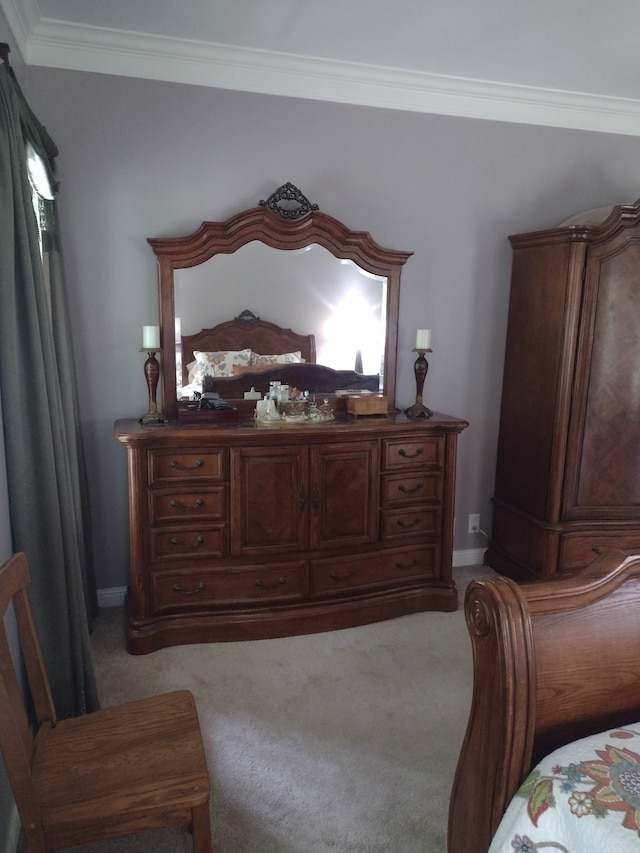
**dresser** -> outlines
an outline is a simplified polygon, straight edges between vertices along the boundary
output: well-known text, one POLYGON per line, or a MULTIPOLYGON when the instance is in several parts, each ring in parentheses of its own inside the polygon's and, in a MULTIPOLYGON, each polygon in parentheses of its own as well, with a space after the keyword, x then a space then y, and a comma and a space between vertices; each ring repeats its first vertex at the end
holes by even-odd
POLYGON ((493 531, 486 561, 491 567, 518 580, 572 575, 610 547, 637 553, 640 549, 640 210, 638 203, 580 214, 559 227, 510 237, 514 252, 495 486, 493 531))
POLYGON ((468 424, 451 416, 436 414, 431 419, 410 420, 402 415, 338 420, 320 424, 256 425, 251 419, 229 426, 143 425, 131 419, 116 422, 115 437, 126 449, 128 467, 131 575, 127 601, 127 646, 130 653, 141 654, 174 644, 268 638, 344 628, 427 610, 456 610, 458 593, 452 578, 452 543, 457 436, 468 424))

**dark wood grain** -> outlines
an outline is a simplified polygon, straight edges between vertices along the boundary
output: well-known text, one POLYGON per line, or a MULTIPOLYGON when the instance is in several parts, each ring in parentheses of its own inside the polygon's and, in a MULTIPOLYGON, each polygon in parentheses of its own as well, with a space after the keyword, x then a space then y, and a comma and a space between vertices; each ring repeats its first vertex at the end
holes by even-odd
POLYGON ((429 609, 455 610, 458 594, 451 575, 457 436, 468 425, 464 420, 436 413, 430 420, 415 421, 398 414, 375 418, 341 419, 315 424, 256 425, 252 419, 234 425, 146 427, 130 420, 116 423, 116 438, 127 448, 130 505, 131 579, 128 601, 127 642, 131 653, 146 653, 171 644, 264 638, 344 628, 429 609))
POLYGON ((173 418, 176 412, 174 270, 198 266, 219 253, 231 254, 251 241, 259 241, 273 248, 286 250, 301 249, 317 243, 338 258, 352 261, 365 271, 387 279, 385 312, 387 320, 384 360, 384 392, 390 401, 395 401, 396 368, 401 268, 413 253, 383 248, 368 232, 351 230, 338 220, 318 210, 311 209, 307 214, 296 219, 285 219, 264 205, 243 211, 223 222, 203 222, 197 230, 186 236, 171 238, 150 238, 149 242, 157 258, 160 304, 161 343, 163 354, 161 363, 164 413, 173 418))
POLYGON ((510 800, 535 764, 553 749, 606 728, 637 722, 640 715, 640 559, 612 550, 572 578, 556 579, 519 585, 509 578, 495 577, 471 582, 465 598, 465 613, 473 648, 474 664, 473 700, 467 729, 458 764, 450 803, 448 853, 485 853, 510 800))
POLYGON ((573 574, 599 554, 612 547, 634 553, 640 550, 640 401, 638 390, 640 351, 637 332, 640 324, 640 203, 615 207, 597 223, 571 224, 539 232, 511 236, 513 262, 494 498, 494 523, 486 562, 504 575, 523 580, 573 574))

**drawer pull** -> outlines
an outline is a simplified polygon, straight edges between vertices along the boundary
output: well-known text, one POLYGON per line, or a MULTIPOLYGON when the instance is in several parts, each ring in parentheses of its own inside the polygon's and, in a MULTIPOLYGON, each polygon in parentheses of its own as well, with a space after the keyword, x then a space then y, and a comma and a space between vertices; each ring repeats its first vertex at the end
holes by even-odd
POLYGON ((408 453, 403 447, 399 451, 399 455, 403 457, 408 459, 415 458, 419 456, 424 453, 424 447, 420 447, 413 453, 408 453))
POLYGON ((330 578, 336 581, 342 581, 350 579, 356 575, 356 570, 351 568, 347 573, 343 575, 339 575, 335 572, 330 572, 330 578))
POLYGON ((170 464, 172 468, 182 471, 189 471, 197 469, 204 465, 204 461, 198 458, 193 466, 187 466, 183 464, 176 460, 172 460, 170 464))
POLYGON ((194 595, 204 590, 204 584, 199 581, 194 588, 190 589, 184 589, 181 585, 177 583, 173 585, 172 590, 182 595, 194 595))
POLYGON ((172 538, 170 541, 173 546, 178 546, 186 548, 197 548, 204 543, 204 537, 198 536, 193 543, 187 544, 180 539, 172 538))
POLYGON ((266 591, 271 591, 276 589, 280 586, 284 585, 286 582, 284 578, 280 577, 278 580, 271 584, 267 584, 260 579, 255 580, 255 585, 260 588, 266 591))
POLYGON ((394 564, 396 568, 402 570, 406 570, 414 568, 420 565, 420 559, 414 559, 411 563, 407 564, 398 561, 394 564))
POLYGON ((172 507, 180 510, 187 511, 199 508, 205 503, 202 499, 198 498, 191 507, 179 501, 175 500, 171 500, 170 505, 172 507))
POLYGON ((398 485, 398 491, 399 491, 405 494, 412 494, 424 488, 424 483, 418 482, 413 488, 409 488, 403 484, 398 485))
POLYGON ((306 503, 306 498, 304 486, 303 485, 300 489, 298 500, 298 504, 299 512, 303 514, 306 503))
POLYGON ((409 522, 402 518, 397 520, 397 525, 404 529, 409 529, 415 527, 420 522, 420 518, 415 518, 409 522))

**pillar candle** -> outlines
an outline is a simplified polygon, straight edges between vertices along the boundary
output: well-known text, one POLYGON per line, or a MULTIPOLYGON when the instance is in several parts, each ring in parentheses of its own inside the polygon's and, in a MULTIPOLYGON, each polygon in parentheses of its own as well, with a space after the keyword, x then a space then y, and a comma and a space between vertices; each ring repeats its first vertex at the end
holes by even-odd
POLYGON ((417 330, 416 338, 416 342, 415 349, 422 350, 428 350, 430 347, 430 342, 431 330, 417 330))
POLYGON ((143 349, 150 351, 157 351, 159 348, 159 326, 143 326, 143 349))

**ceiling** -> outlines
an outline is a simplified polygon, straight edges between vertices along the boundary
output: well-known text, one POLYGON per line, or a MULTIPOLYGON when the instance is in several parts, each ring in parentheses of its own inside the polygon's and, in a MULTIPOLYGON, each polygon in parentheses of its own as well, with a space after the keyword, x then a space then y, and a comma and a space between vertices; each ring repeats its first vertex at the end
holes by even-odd
POLYGON ((640 136, 640 0, 395 0, 98 0, 0 0, 0 5, 13 32, 13 44, 31 65, 113 74, 246 91, 405 110, 555 126, 640 136))

